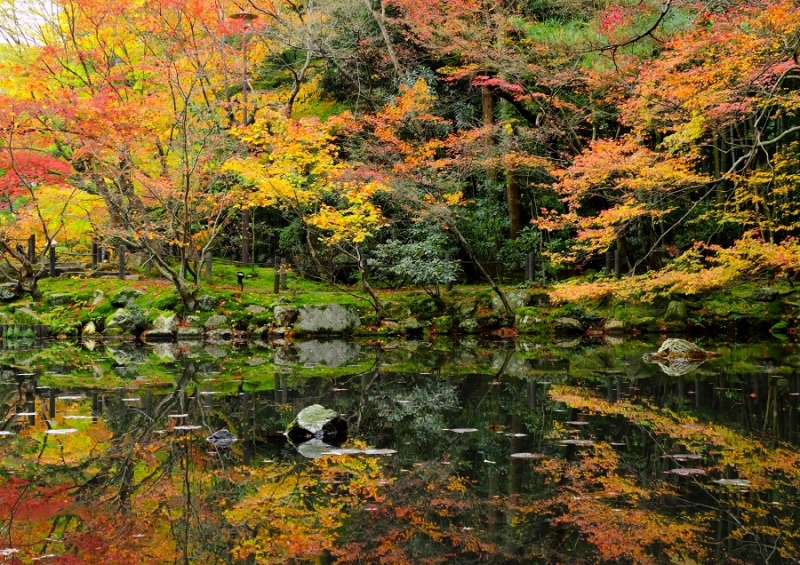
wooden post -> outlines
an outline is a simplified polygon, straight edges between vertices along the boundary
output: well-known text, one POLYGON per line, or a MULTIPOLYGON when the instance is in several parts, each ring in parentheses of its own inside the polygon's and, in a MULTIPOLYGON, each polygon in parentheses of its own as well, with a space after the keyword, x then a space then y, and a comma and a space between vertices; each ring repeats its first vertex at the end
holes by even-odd
POLYGON ((35 234, 30 234, 28 241, 28 252, 27 250, 28 259, 32 264, 35 259, 36 254, 35 245, 35 234))
POLYGON ((124 281, 125 277, 125 247, 121 245, 118 249, 119 263, 119 278, 124 281))
POLYGON ((283 291, 287 289, 287 262, 286 258, 281 258, 280 267, 280 287, 283 291))
POLYGON ((97 242, 93 240, 91 250, 91 265, 94 270, 97 267, 99 250, 97 242))
POLYGON ((535 277, 535 257, 533 252, 528 252, 526 255, 526 281, 534 282, 535 277))
POLYGON ((606 253, 606 258, 605 275, 607 276, 611 276, 613 259, 613 253, 610 249, 606 253))
POLYGON ((618 247, 614 252, 614 264, 615 276, 618 281, 621 277, 621 272, 620 251, 618 247))
POLYGON ((280 290, 280 277, 279 272, 280 258, 277 256, 275 256, 274 261, 274 283, 273 294, 279 294, 280 290))
POLYGON ((54 245, 50 245, 49 250, 49 277, 55 277, 56 254, 56 250, 54 245))
POLYGON ((205 266, 205 276, 207 284, 211 284, 212 280, 212 255, 210 254, 206 257, 205 266))

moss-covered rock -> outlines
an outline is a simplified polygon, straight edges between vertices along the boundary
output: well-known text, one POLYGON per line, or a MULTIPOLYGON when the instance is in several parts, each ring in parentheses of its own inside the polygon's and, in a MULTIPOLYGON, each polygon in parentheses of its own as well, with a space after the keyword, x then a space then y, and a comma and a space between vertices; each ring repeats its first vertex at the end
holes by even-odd
POLYGON ((533 307, 522 307, 517 310, 515 318, 514 326, 517 331, 522 334, 539 334, 547 331, 548 326, 539 308, 533 307))
POLYGON ((124 288, 119 290, 111 296, 110 301, 112 305, 118 308, 123 308, 132 304, 136 299, 145 294, 143 291, 132 288, 124 288))
POLYGON ((16 309, 13 314, 12 319, 15 324, 37 325, 42 323, 41 318, 29 308, 25 307, 21 307, 16 309))

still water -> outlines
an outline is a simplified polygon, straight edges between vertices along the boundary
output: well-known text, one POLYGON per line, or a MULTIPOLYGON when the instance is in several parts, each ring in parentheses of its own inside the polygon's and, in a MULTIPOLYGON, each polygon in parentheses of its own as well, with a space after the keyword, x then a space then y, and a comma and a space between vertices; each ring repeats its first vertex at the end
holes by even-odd
POLYGON ((700 344, 720 355, 703 363, 676 368, 645 362, 642 356, 659 348, 659 342, 585 340, 551 345, 523 340, 467 341, 310 341, 240 344, 6 343, 0 357, 0 563, 227 563, 796 563, 800 554, 800 470, 798 413, 800 348, 792 343, 700 344), (334 411, 343 425, 338 434, 291 441, 283 433, 301 410, 316 403, 334 411))

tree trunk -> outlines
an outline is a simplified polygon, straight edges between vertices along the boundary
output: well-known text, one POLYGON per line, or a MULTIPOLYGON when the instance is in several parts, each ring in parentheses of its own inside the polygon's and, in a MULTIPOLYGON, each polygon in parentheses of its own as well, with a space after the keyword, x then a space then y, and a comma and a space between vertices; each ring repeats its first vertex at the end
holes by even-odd
MULTIPOLYGON (((494 155, 494 139, 492 131, 494 112, 494 97, 491 88, 487 86, 481 86, 482 102, 482 119, 484 128, 486 132, 485 149, 486 153, 485 158, 492 159, 494 155)), ((488 165, 486 168, 487 179, 493 183, 497 181, 497 171, 493 165, 488 165)))
POLYGON ((507 171, 506 197, 510 224, 510 239, 517 239, 524 226, 523 216, 523 212, 521 204, 521 192, 519 178, 513 171, 507 171))

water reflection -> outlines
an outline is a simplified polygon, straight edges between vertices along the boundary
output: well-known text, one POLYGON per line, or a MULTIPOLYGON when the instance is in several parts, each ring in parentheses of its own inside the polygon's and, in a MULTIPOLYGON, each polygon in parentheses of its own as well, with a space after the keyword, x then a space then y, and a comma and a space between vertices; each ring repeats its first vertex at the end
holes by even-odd
POLYGON ((642 360, 658 344, 582 342, 571 348, 524 340, 485 342, 472 340, 369 343, 330 340, 243 346, 96 344, 89 348, 67 344, 0 352, 0 545, 8 562, 30 563, 45 556, 52 563, 166 563, 387 562, 592 563, 793 562, 797 548, 798 413, 800 350, 789 344, 706 345, 721 355, 682 375, 672 375, 642 360), (316 437, 291 445, 283 433, 301 410, 317 403, 329 408, 348 425, 347 442, 335 446, 316 437))

